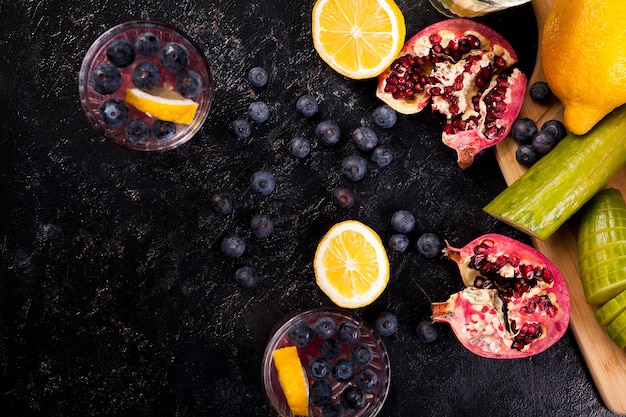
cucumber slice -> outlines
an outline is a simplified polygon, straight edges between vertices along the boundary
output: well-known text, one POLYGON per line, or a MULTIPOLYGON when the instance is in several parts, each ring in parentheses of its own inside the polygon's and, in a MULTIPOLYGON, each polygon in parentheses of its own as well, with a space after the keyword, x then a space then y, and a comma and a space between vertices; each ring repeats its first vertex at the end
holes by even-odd
POLYGON ((486 212, 528 234, 543 240, 548 238, 602 188, 607 182, 626 162, 626 106, 621 106, 608 115, 583 137, 569 134, 551 151, 543 157, 524 174, 501 193, 484 208, 486 212))
POLYGON ((619 333, 615 335, 612 339, 617 345, 620 349, 624 349, 626 346, 626 328, 619 333))
POLYGON ((598 322, 602 326, 606 326, 612 322, 622 311, 626 310, 626 290, 625 290, 609 301, 603 306, 598 310, 596 311, 595 316, 598 322))
POLYGON ((609 337, 614 341, 618 335, 626 329, 626 311, 622 311, 607 327, 606 330, 609 337))
POLYGON ((614 282, 608 279, 602 279, 594 281, 587 286, 583 285, 583 292, 588 303, 592 305, 602 305, 606 303, 623 291, 626 290, 626 278, 621 278, 620 280, 614 282))

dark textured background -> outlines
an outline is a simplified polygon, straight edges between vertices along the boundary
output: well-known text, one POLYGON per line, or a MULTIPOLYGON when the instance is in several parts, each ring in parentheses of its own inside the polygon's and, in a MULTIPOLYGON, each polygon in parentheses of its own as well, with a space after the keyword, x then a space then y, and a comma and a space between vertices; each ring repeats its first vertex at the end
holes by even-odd
MULTIPOLYGON (((321 62, 312 46, 310 16, 314 1, 82 1, 0 0, 0 414, 4 416, 269 416, 260 377, 262 354, 273 324, 292 311, 333 304, 316 288, 311 263, 318 239, 336 221, 351 218, 370 224, 386 242, 392 232, 388 222, 394 210, 409 209, 418 217, 412 245, 421 232, 431 231, 459 246, 485 232, 499 232, 521 239, 526 238, 483 213, 480 209, 506 186, 491 153, 464 172, 457 168, 453 151, 440 144, 441 118, 429 112, 400 119, 394 129, 376 132, 395 152, 395 161, 385 169, 371 167, 365 179, 351 186, 357 194, 357 205, 347 212, 334 207, 329 197, 331 190, 345 182, 338 169, 342 157, 355 152, 347 136, 357 125, 371 125, 370 112, 379 104, 374 95, 375 81, 352 81, 339 76, 321 62), (196 138, 170 153, 148 155, 129 152, 100 138, 88 123, 78 100, 77 77, 83 56, 92 42, 109 27, 135 18, 168 22, 183 29, 202 47, 213 68, 217 89, 209 120, 196 138), (307 160, 295 160, 288 155, 287 144, 296 133, 312 137, 313 125, 323 118, 337 119, 344 132, 340 143, 333 147, 315 146, 307 160), (231 121, 244 115, 247 105, 256 98, 267 102, 273 115, 245 141, 236 141, 229 131, 231 121), (251 173, 262 168, 274 172, 278 189, 266 198, 252 194, 247 184, 251 173), (272 215, 277 229, 268 240, 256 241, 247 229, 250 218, 259 211, 272 215), (219 251, 219 240, 229 232, 239 232, 247 242, 246 254, 238 260, 226 259, 219 251), (242 264, 254 265, 263 277, 257 289, 245 290, 235 284, 232 273, 242 264), (320 114, 310 121, 294 112, 295 99, 307 91, 320 100, 320 114), (236 211, 225 218, 210 211, 209 196, 218 191, 231 195, 236 211), (269 85, 253 91, 244 78, 249 68, 259 64, 270 71, 269 85)), ((415 324, 429 316, 429 300, 440 301, 462 286, 453 262, 421 259, 412 248, 404 254, 390 254, 392 276, 387 290, 373 305, 355 312, 370 321, 383 308, 395 312, 401 321, 398 333, 386 340, 392 364, 392 386, 381 416, 607 416, 570 333, 547 352, 528 359, 501 362, 473 356, 456 341, 448 326, 439 326, 440 337, 434 344, 422 345, 415 336, 415 324)), ((505 35, 520 55, 522 69, 530 75, 535 58, 536 26, 530 5, 481 19, 505 35)), ((441 18, 424 0, 398 1, 406 19, 408 36, 441 18)))

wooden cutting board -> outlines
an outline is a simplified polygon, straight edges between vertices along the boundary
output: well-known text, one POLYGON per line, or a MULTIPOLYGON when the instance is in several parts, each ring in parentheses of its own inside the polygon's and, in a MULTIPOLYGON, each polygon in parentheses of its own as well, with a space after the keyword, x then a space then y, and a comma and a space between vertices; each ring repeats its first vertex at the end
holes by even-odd
MULTIPOLYGON (((578 272, 576 237, 576 226, 572 221, 562 226, 551 238, 545 241, 533 238, 533 245, 554 262, 565 277, 571 295, 571 314, 570 327, 578 344, 590 373, 603 400, 608 409, 615 413, 626 414, 626 352, 619 349, 610 339, 596 321, 594 315, 595 309, 586 302, 578 272)), ((525 172, 526 168, 516 162, 515 158, 516 144, 512 139, 508 138, 496 145, 496 157, 507 184, 511 184, 525 172)), ((562 119, 563 108, 558 101, 543 105, 534 102, 527 94, 520 115, 536 121, 539 126, 548 119, 562 119)), ((539 46, 537 62, 529 81, 529 85, 536 81, 544 80, 540 57, 542 30, 547 15, 554 0, 532 0, 532 5, 537 18, 539 33, 539 46)), ((626 196, 626 167, 622 169, 607 185, 621 190, 623 196, 626 196)))

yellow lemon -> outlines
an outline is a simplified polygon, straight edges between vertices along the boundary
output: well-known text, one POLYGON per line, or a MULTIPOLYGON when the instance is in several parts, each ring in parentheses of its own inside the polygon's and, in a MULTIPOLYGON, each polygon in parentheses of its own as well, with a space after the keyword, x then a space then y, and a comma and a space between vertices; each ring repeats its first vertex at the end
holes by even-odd
POLYGON ((148 93, 137 88, 126 89, 126 102, 141 111, 157 119, 182 124, 190 124, 194 119, 198 107, 198 103, 183 97, 174 91, 162 88, 158 88, 148 93))
POLYGON ((626 42, 624 38, 624 28, 626 28, 626 0, 556 0, 547 16, 543 32, 542 47, 542 64, 546 80, 554 93, 564 104, 564 122, 569 131, 578 135, 586 133, 601 119, 615 108, 626 102, 626 42))
POLYGON ((387 254, 379 236, 374 230, 362 223, 354 220, 348 220, 336 224, 331 228, 319 243, 314 257, 314 270, 317 284, 324 293, 338 306, 346 308, 358 308, 371 304, 385 289, 389 279, 389 263, 387 254))
POLYGON ((312 23, 312 31, 314 46, 322 59, 333 69, 344 76, 355 79, 363 79, 376 77, 392 63, 399 53, 404 43, 406 32, 405 22, 402 13, 393 0, 317 0, 313 10, 312 23))
POLYGON ((273 358, 278 374, 280 384, 290 409, 293 414, 299 416, 308 416, 308 405, 309 401, 308 397, 309 393, 305 370, 302 365, 295 345, 277 349, 273 353, 273 358))

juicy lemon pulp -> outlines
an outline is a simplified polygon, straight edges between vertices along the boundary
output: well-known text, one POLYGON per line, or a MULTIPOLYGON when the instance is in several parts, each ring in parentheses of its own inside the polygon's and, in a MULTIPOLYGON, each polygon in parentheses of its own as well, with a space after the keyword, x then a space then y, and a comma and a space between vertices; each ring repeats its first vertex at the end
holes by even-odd
POLYGON ((300 360, 296 346, 289 346, 284 348, 276 349, 273 353, 273 358, 278 374, 280 384, 290 409, 293 414, 299 416, 308 416, 308 384, 305 373, 300 360))
POLYGON ((126 89, 126 102, 141 111, 159 120, 182 124, 189 124, 193 122, 199 104, 192 100, 184 98, 174 91, 160 88, 153 90, 149 93, 136 88, 126 89))

